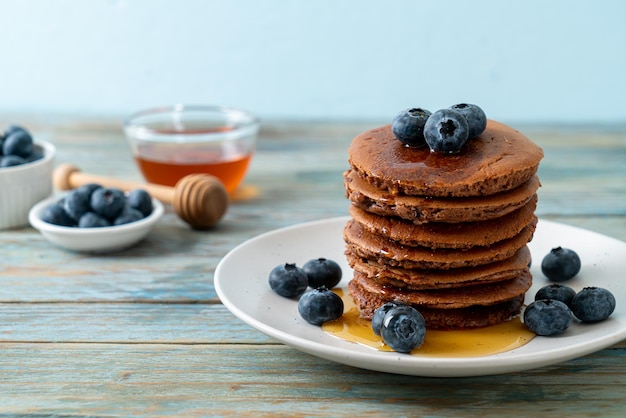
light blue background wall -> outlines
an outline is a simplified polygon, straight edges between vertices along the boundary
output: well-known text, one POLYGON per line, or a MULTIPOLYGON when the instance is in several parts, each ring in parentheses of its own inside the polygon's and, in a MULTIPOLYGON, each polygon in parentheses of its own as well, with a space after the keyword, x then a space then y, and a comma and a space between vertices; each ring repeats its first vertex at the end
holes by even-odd
POLYGON ((0 113, 50 113, 88 115, 122 115, 146 107, 176 103, 210 103, 244 107, 267 119, 386 119, 408 106, 421 106, 433 110, 463 101, 481 104, 490 117, 511 122, 540 122, 625 123, 626 115, 626 0, 433 1, 417 0, 374 1, 352 0, 289 1, 285 0, 0 0, 0 113))

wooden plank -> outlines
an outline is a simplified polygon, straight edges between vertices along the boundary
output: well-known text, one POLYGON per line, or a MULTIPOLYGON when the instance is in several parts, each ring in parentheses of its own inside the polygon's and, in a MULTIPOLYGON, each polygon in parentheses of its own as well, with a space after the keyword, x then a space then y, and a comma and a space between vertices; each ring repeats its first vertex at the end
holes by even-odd
POLYGON ((579 416, 594 412, 606 416, 622 416, 626 402, 626 360, 626 345, 622 345, 558 365, 504 376, 490 376, 460 379, 426 378, 385 374, 344 366, 304 354, 284 346, 208 345, 68 344, 16 344, 2 343, 0 365, 0 414, 68 414, 106 416, 110 415, 207 416, 261 416, 281 414, 291 416, 452 416, 467 415, 503 416, 538 415, 579 416))
POLYGON ((601 215, 626 215, 626 131, 621 128, 615 130, 593 129, 584 129, 535 127, 528 129, 528 135, 544 148, 545 157, 540 166, 539 173, 542 184, 539 194, 540 198, 537 213, 542 216, 573 216, 590 214, 601 215))
POLYGON ((56 248, 39 236, 27 233, 12 235, 12 244, 5 247, 6 261, 0 268, 0 300, 5 301, 17 301, 36 300, 40 301, 147 300, 171 299, 176 300, 202 301, 216 298, 212 284, 212 273, 217 263, 228 250, 211 244, 209 235, 199 236, 163 224, 158 226, 148 238, 138 246, 126 252, 108 256, 94 256, 68 252, 56 248), (174 258, 177 262, 172 262, 168 257, 174 258))
POLYGON ((116 304, 98 303, 24 303, 0 304, 0 342, 44 342, 66 343, 89 342, 114 343, 221 344, 273 344, 277 342, 249 326, 235 317, 222 305, 218 301, 208 304, 168 304, 120 303, 116 304))

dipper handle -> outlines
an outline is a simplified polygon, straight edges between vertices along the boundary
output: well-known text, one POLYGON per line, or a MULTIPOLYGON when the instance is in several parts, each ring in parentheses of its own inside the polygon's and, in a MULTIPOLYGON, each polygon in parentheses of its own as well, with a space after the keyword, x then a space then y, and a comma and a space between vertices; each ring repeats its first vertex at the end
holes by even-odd
POLYGON ((96 183, 106 187, 115 187, 125 191, 141 188, 147 191, 153 197, 167 204, 171 204, 174 210, 181 219, 186 222, 194 229, 208 229, 215 225, 223 216, 227 210, 229 202, 229 196, 222 182, 215 177, 207 174, 191 174, 180 179, 174 187, 115 179, 81 172, 78 168, 70 164, 60 164, 53 173, 53 185, 60 190, 70 190, 91 183, 96 183))
POLYGON ((153 197, 164 203, 172 204, 174 196, 174 188, 161 185, 122 180, 81 172, 76 166, 69 164, 61 164, 55 170, 53 174, 53 185, 60 190, 71 190, 90 183, 96 183, 106 187, 115 187, 125 191, 141 188, 147 191, 153 197))

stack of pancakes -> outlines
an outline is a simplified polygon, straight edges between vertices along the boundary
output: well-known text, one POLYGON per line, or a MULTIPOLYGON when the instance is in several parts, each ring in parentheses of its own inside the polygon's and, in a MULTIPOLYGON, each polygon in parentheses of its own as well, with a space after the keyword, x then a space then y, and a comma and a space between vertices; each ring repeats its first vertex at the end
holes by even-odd
POLYGON ((541 149, 521 133, 503 124, 490 120, 483 134, 469 140, 458 154, 431 153, 428 147, 420 148, 407 147, 395 138, 389 125, 362 133, 353 140, 349 148, 350 168, 344 174, 346 195, 351 202, 350 219, 344 229, 347 260, 355 272, 348 288, 363 317, 370 318, 378 307, 387 302, 394 301, 412 305, 420 311, 430 329, 466 329, 496 324, 507 320, 519 313, 532 279, 529 269, 530 255, 527 244, 532 238, 537 222, 534 212, 537 204, 536 192, 540 185, 536 173, 543 154, 541 149))

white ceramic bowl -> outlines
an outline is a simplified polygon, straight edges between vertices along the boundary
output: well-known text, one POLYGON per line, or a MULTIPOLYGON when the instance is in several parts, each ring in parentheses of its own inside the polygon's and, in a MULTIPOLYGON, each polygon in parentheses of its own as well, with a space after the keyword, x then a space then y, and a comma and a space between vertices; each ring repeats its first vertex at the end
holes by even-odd
POLYGON ((67 193, 46 199, 38 203, 30 209, 29 218, 30 224, 51 242, 65 249, 78 252, 95 253, 108 253, 120 251, 129 248, 146 237, 163 214, 164 210, 163 205, 157 200, 153 198, 153 212, 147 217, 138 221, 117 226, 90 228, 67 227, 52 224, 42 221, 41 216, 44 209, 50 205, 58 202, 67 193))
POLYGON ((55 152, 55 147, 50 143, 44 141, 34 140, 34 147, 43 153, 43 158, 32 162, 12 167, 0 168, 0 230, 28 225, 28 217, 29 211, 34 204, 49 196, 52 191, 52 176, 55 152))

